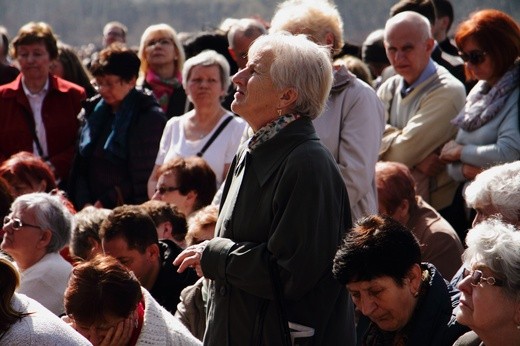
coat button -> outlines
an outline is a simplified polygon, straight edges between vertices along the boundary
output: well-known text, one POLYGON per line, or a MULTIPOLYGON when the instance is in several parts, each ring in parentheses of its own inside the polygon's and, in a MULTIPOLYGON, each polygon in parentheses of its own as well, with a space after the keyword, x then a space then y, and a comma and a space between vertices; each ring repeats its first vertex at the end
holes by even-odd
POLYGON ((225 294, 226 296, 226 291, 227 291, 225 286, 221 286, 219 290, 220 295, 224 296, 225 294))

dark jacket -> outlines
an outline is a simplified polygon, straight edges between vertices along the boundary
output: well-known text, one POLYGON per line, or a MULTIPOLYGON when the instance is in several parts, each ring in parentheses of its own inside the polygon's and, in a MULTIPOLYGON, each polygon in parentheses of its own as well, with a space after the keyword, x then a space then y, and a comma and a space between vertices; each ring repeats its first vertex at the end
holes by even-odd
POLYGON ((157 278, 150 292, 156 301, 167 310, 174 314, 177 308, 177 304, 179 303, 181 291, 186 287, 193 284, 197 281, 198 277, 193 269, 189 268, 182 273, 177 273, 177 267, 173 267, 173 261, 180 253, 183 250, 170 240, 160 240, 159 243, 161 254, 161 267, 157 278))
MULTIPOLYGON (((402 330, 407 341, 405 345, 410 346, 447 346, 446 337, 452 310, 450 298, 446 282, 434 266, 428 263, 422 263, 421 268, 429 271, 430 277, 428 281, 423 283, 422 292, 414 312, 407 325, 402 330)), ((368 317, 362 316, 358 325, 358 335, 362 335, 358 340, 358 345, 371 346, 391 346, 394 333, 381 331, 376 324, 369 322, 368 317), (366 339, 369 332, 374 342, 368 344, 366 339)))
POLYGON ((353 345, 355 340, 353 310, 348 308, 348 295, 344 287, 333 279, 331 269, 333 257, 345 231, 351 226, 348 196, 337 166, 327 149, 320 143, 310 119, 303 117, 286 126, 275 136, 250 152, 246 145, 240 148, 233 162, 225 184, 220 213, 216 228, 217 237, 209 241, 202 255, 201 264, 204 276, 214 281, 210 284, 207 317, 208 322, 204 339, 205 345, 282 345, 281 318, 276 304, 272 278, 269 268, 272 258, 276 263, 271 266, 279 272, 288 320, 315 329, 314 345, 353 345), (234 197, 240 188, 236 202, 234 197))
MULTIPOLYGON (((155 99, 151 94, 133 90, 126 97, 136 97, 133 114, 127 130, 125 148, 126 158, 113 157, 104 148, 114 121, 114 114, 108 113, 96 136, 92 140, 92 150, 88 153, 81 153, 77 145, 70 187, 69 195, 77 208, 81 209, 86 203, 94 203, 98 200, 108 209, 124 203, 129 204, 139 204, 147 200, 147 182, 153 168, 163 130, 166 123, 166 119, 160 107, 155 99)), ((82 127, 89 127, 89 118, 97 104, 101 101, 100 97, 94 97, 84 104, 86 122, 82 127)))
POLYGON ((20 72, 19 71, 16 67, 9 65, 1 63, 0 64, 0 85, 6 84, 11 82, 16 79, 20 72))
MULTIPOLYGON (((48 154, 48 159, 56 169, 55 175, 62 180, 66 180, 70 173, 79 124, 77 116, 81 109, 81 103, 86 97, 83 88, 53 75, 49 75, 49 87, 48 92, 43 101, 41 113, 46 133, 48 154)), ((31 107, 23 89, 20 75, 12 82, 0 87, 0 163, 12 155, 21 151, 33 152, 34 126, 34 120, 31 107)))

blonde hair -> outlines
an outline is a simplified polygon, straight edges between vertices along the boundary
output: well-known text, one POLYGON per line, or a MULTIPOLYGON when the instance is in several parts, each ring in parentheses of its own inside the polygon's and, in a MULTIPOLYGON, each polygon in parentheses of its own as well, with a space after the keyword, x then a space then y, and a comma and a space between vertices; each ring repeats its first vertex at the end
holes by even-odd
POLYGON ((14 293, 20 282, 20 275, 18 271, 7 257, 6 255, 0 252, 0 335, 6 332, 10 327, 13 324, 18 320, 26 315, 25 313, 21 313, 13 309, 11 303, 14 293))

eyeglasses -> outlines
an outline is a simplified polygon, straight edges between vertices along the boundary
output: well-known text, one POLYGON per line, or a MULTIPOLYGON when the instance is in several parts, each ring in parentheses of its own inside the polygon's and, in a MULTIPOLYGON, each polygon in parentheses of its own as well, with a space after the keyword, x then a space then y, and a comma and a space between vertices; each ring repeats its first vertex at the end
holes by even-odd
POLYGON ((92 83, 93 87, 97 90, 100 90, 101 88, 106 89, 112 89, 118 84, 122 84, 122 80, 121 78, 117 78, 117 79, 113 81, 107 80, 101 81, 97 81, 97 80, 92 83))
POLYGON ((473 50, 468 53, 463 52, 461 51, 459 52, 459 56, 464 60, 462 61, 468 62, 474 65, 478 65, 484 62, 485 58, 487 54, 486 52, 479 50, 473 50))
POLYGON ((159 187, 155 189, 156 194, 157 192, 161 195, 163 195, 168 192, 172 192, 180 189, 178 188, 180 187, 159 187))
POLYGON ((483 273, 479 270, 475 270, 471 271, 464 269, 464 277, 466 277, 470 274, 470 281, 471 285, 476 287, 480 285, 484 282, 491 286, 502 286, 504 285, 504 281, 491 276, 489 277, 483 277, 483 273))
POLYGON ((5 216, 3 221, 3 225, 4 227, 11 223, 12 223, 12 227, 14 230, 18 230, 23 227, 30 227, 37 228, 41 229, 41 226, 34 225, 23 222, 18 218, 14 218, 9 216, 5 216))
POLYGON ((165 45, 173 44, 173 40, 168 38, 160 38, 162 39, 151 40, 146 43, 146 47, 152 47, 156 45, 164 46, 165 45))

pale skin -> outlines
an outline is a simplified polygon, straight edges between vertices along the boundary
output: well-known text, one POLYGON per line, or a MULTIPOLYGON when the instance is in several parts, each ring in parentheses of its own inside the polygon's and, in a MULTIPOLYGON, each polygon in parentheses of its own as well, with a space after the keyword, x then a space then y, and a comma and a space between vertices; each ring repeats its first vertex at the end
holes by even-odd
POLYGON ((124 319, 113 317, 105 317, 108 326, 104 326, 100 323, 96 323, 89 326, 83 326, 68 316, 63 316, 62 320, 68 324, 86 338, 95 346, 126 346, 131 339, 133 331, 135 328, 135 313, 133 313, 128 317, 124 319))

